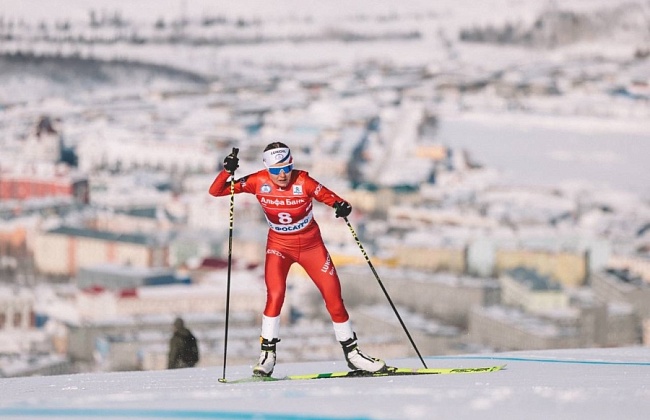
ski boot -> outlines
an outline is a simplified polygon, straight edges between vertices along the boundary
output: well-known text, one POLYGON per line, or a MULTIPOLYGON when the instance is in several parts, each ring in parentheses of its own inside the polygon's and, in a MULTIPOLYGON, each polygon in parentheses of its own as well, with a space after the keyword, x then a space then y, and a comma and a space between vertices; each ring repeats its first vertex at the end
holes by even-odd
POLYGON ((349 368, 356 371, 357 370, 374 373, 383 371, 386 369, 386 365, 383 360, 371 357, 363 353, 359 348, 357 342, 356 332, 353 338, 340 342, 342 346, 347 363, 349 368))
POLYGON ((276 344, 281 340, 276 338, 269 340, 261 337, 261 353, 257 364, 253 368, 253 376, 260 376, 269 377, 273 372, 276 361, 276 344))

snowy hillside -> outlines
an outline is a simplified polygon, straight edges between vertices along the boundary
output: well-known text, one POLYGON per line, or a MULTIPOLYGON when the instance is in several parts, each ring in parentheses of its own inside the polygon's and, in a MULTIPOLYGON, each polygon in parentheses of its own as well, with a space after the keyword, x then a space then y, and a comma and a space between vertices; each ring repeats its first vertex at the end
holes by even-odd
MULTIPOLYGON (((636 420, 646 419, 650 409, 650 348, 620 348, 611 349, 552 350, 424 358, 429 367, 463 367, 507 364, 506 370, 490 373, 411 377, 364 378, 229 384, 218 383, 223 367, 189 369, 172 371, 105 373, 0 380, 0 416, 4 419, 74 418, 135 419, 362 419, 499 419, 503 420, 536 419, 621 419, 636 420)), ((300 364, 281 363, 276 368, 276 376, 291 374, 345 370, 344 363, 338 361, 300 364)), ((230 379, 242 378, 250 373, 249 366, 228 366, 226 377, 230 379)), ((417 358, 388 361, 399 366, 422 367, 417 358)))
MULTIPOLYGON (((650 267, 650 129, 650 0, 324 0, 239 0, 227 3, 210 0, 0 0, 0 168, 32 171, 30 181, 39 179, 63 151, 75 150, 92 191, 89 206, 60 210, 39 196, 17 208, 13 201, 3 203, 7 220, 0 220, 0 233, 19 232, 29 252, 34 244, 58 243, 47 230, 61 228, 111 238, 130 229, 157 240, 176 228, 181 234, 169 241, 168 264, 184 270, 224 256, 228 202, 205 194, 226 151, 241 146, 242 174, 259 165, 258 146, 277 139, 291 143, 297 160, 333 190, 360 200, 353 221, 385 278, 392 296, 401 288, 417 291, 396 300, 422 332, 441 331, 448 352, 525 348, 500 342, 472 342, 472 335, 434 317, 469 319, 468 290, 486 279, 446 287, 469 279, 444 271, 462 259, 456 271, 493 275, 499 250, 510 256, 522 249, 533 266, 538 256, 570 256, 582 268, 599 269, 611 251, 620 267, 650 267), (346 181, 359 171, 371 189, 421 188, 423 198, 352 190, 346 181), (419 290, 449 302, 439 308, 412 301, 419 290), (122 210, 156 210, 156 220, 134 220, 121 212, 122 210), (49 144, 33 131, 46 121, 56 128, 49 144), (426 243, 425 251, 447 256, 431 263, 416 255, 426 243), (391 268, 400 258, 405 267, 391 268)), ((34 275, 32 256, 21 248, 12 256, 16 274, 0 270, 0 286, 7 281, 6 303, 29 293, 22 318, 0 313, 0 327, 36 316, 52 323, 1 333, 9 374, 32 373, 46 355, 60 365, 95 373, 0 379, 0 419, 338 419, 573 420, 650 418, 650 347, 543 350, 442 356, 443 351, 425 350, 427 367, 480 367, 507 364, 507 369, 492 373, 265 382, 221 383, 221 315, 223 269, 197 274, 197 284, 91 294, 79 290, 76 277, 61 286, 34 275), (201 318, 202 368, 130 371, 118 364, 123 353, 134 366, 146 358, 166 361, 167 328, 173 315, 189 310, 184 319, 201 318), (89 338, 81 358, 60 338, 71 336, 89 338)), ((609 283, 629 289, 640 276, 602 276, 601 288, 568 292, 546 317, 499 309, 480 318, 506 329, 473 327, 498 340, 531 322, 534 332, 522 337, 536 337, 538 320, 555 332, 546 349, 583 327, 586 346, 630 346, 650 340, 649 306, 631 291, 614 295, 609 283)), ((348 370, 337 346, 328 348, 342 357, 313 356, 322 335, 331 343, 331 330, 319 331, 310 324, 314 304, 299 278, 289 296, 304 321, 295 346, 282 346, 275 376, 348 370)), ((241 268, 259 266, 266 227, 253 197, 237 196, 234 299, 254 301, 240 291, 249 275, 263 300, 261 272, 241 268)), ((249 378, 248 352, 258 326, 246 305, 230 349, 226 379, 249 378)), ((37 246, 39 269, 53 277, 98 262, 79 249, 75 235, 66 237, 69 264, 60 269, 51 247, 37 246)), ((346 291, 360 289, 346 301, 374 304, 374 292, 388 309, 362 259, 341 271, 346 291)), ((344 224, 315 212, 333 254, 350 261, 361 257, 344 224)), ((393 366, 422 367, 419 358, 406 358, 381 312, 371 308, 360 315, 399 350, 383 356, 393 366)), ((101 241, 109 264, 133 264, 119 242, 101 241)), ((492 277, 480 301, 496 301, 492 277)), ((581 282, 589 276, 569 273, 581 282)))

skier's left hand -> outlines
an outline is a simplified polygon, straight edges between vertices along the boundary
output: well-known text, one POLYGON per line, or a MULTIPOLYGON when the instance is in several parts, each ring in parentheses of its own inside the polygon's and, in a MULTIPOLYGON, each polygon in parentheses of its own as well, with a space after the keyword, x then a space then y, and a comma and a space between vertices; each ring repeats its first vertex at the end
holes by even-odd
POLYGON ((352 209, 351 205, 348 202, 344 201, 339 201, 335 203, 334 202, 335 214, 337 218, 341 217, 345 218, 346 217, 351 213, 352 209))

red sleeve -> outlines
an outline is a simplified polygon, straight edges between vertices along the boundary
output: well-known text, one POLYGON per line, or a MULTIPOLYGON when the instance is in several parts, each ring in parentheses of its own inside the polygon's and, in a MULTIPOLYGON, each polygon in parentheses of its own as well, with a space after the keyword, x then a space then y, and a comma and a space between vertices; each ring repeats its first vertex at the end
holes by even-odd
POLYGON ((304 173, 305 179, 305 185, 307 186, 307 190, 310 196, 314 198, 314 199, 331 207, 333 207, 334 203, 340 201, 345 201, 345 200, 329 189, 312 178, 306 172, 304 173))
MULTIPOLYGON (((230 174, 223 169, 217 176, 209 188, 209 194, 216 197, 228 195, 230 194, 230 174)), ((254 193, 255 189, 254 182, 255 174, 248 175, 235 181, 234 189, 235 195, 244 192, 254 193)))

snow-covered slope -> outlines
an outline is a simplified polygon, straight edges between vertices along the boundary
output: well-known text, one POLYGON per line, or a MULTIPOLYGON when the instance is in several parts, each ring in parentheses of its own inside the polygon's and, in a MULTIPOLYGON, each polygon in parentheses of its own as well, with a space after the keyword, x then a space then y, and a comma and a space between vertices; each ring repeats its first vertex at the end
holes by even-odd
MULTIPOLYGON (((410 377, 392 377, 244 383, 220 383, 223 367, 199 368, 168 371, 85 374, 0 380, 0 419, 76 418, 131 419, 399 419, 498 419, 502 420, 537 419, 647 419, 650 412, 650 348, 616 348, 609 349, 549 350, 461 356, 425 357, 428 367, 462 367, 507 364, 506 370, 492 373, 410 377)), ((276 376, 346 369, 341 361, 312 363, 281 363, 276 368, 276 376)), ((250 366, 227 366, 226 378, 233 379, 249 376, 250 366)), ((388 360, 398 366, 421 367, 419 359, 388 360)))

